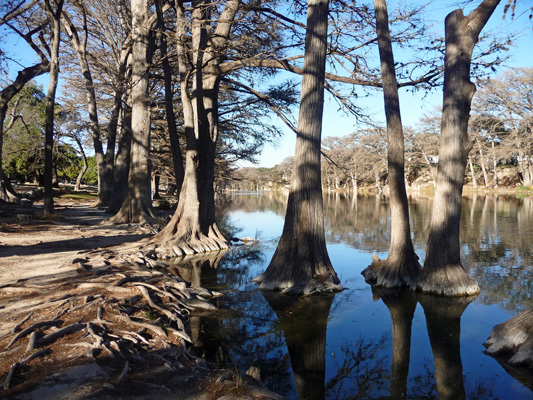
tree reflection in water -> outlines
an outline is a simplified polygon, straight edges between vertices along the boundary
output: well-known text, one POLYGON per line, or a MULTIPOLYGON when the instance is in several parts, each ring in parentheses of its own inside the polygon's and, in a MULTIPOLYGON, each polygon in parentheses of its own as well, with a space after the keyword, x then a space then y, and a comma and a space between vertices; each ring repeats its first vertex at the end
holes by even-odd
POLYGON ((324 385, 326 364, 325 363, 326 336, 328 317, 334 295, 309 296, 305 297, 295 297, 273 292, 260 292, 276 314, 283 332, 290 357, 298 395, 300 399, 315 400, 321 400, 325 398, 325 389, 324 385))
POLYGON ((407 380, 408 376, 410 359, 411 339, 412 322, 417 303, 416 295, 408 289, 389 289, 373 288, 373 294, 375 299, 381 299, 389 310, 391 317, 392 325, 393 347, 390 383, 391 389, 391 399, 405 399, 407 395, 407 380))
MULTIPOLYGON (((464 201, 462 239, 462 258, 469 271, 482 284, 483 290, 473 306, 467 307, 471 299, 447 299, 415 295, 421 304, 412 315, 416 302, 397 293, 374 291, 374 297, 384 302, 371 303, 370 288, 363 282, 360 272, 370 261, 372 252, 388 249, 388 203, 386 197, 348 199, 332 196, 325 199, 327 233, 333 261, 342 273, 341 278, 348 290, 337 295, 324 309, 324 317, 319 310, 311 312, 312 306, 289 306, 290 312, 274 312, 251 279, 263 270, 274 249, 276 230, 270 225, 283 220, 271 212, 283 212, 283 198, 263 196, 233 196, 227 206, 229 231, 242 236, 253 236, 257 231, 262 242, 254 247, 236 247, 221 257, 186 262, 185 266, 176 267, 180 276, 206 288, 223 292, 224 296, 214 300, 218 312, 189 318, 197 353, 224 367, 244 371, 252 365, 260 367, 263 381, 268 388, 293 399, 308 388, 326 399, 427 398, 461 398, 478 399, 531 398, 532 392, 515 381, 492 359, 482 354, 482 344, 494 325, 512 316, 517 310, 531 308, 531 277, 533 228, 533 201, 514 197, 478 195, 464 201), (306 372, 305 368, 312 360, 317 367, 325 359, 325 372, 319 368, 306 372), (297 388, 291 374, 291 362, 298 383, 305 388, 297 388), (461 328, 463 332, 463 361, 460 356, 461 328), (305 323, 312 313, 314 331, 305 323), (306 383, 305 376, 315 376, 315 381, 306 383), (295 336, 299 326, 304 339, 295 336), (392 341, 389 333, 392 324, 392 341)), ((412 198, 410 202, 414 241, 422 257, 432 199, 412 198)))
POLYGON ((476 296, 449 298, 427 295, 419 295, 418 299, 424 310, 428 332, 434 358, 435 376, 439 399, 446 400, 456 400, 465 399, 465 390, 463 378, 463 371, 460 350, 460 332, 461 316, 470 303, 474 300, 476 296))

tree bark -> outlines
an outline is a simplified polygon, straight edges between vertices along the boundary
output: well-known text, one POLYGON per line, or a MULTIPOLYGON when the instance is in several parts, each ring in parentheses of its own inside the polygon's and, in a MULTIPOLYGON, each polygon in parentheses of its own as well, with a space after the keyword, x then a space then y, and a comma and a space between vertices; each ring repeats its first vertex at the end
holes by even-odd
POLYGON ((512 318, 494 327, 484 345, 487 348, 486 353, 492 356, 502 356, 510 366, 523 366, 533 368, 533 310, 526 310, 512 318))
POLYGON ((390 194, 391 220, 391 239, 388 257, 384 261, 373 256, 373 263, 362 272, 366 281, 376 286, 389 288, 406 286, 414 288, 416 278, 420 271, 420 265, 412 244, 410 231, 408 202, 405 184, 404 139, 400 110, 397 80, 389 27, 387 6, 385 0, 374 0, 377 33, 382 75, 382 82, 387 126, 388 174, 390 194))
POLYGON ((293 181, 289 195, 283 232, 274 255, 266 271, 256 278, 260 289, 273 290, 281 290, 295 294, 311 294, 316 292, 340 290, 338 277, 330 261, 325 242, 320 157, 322 121, 324 98, 324 85, 329 1, 325 0, 308 0, 307 28, 305 46, 304 69, 294 164, 293 181))
POLYGON ((467 275, 460 261, 460 244, 459 235, 463 182, 467 159, 471 146, 468 140, 467 131, 471 103, 476 87, 470 80, 470 67, 473 50, 481 31, 501 0, 484 0, 470 15, 464 17, 462 10, 455 10, 445 18, 445 40, 446 44, 444 85, 443 92, 443 108, 441 124, 441 138, 439 152, 439 163, 436 189, 431 224, 424 267, 417 279, 416 285, 418 290, 446 296, 461 296, 479 293, 480 289, 476 280, 467 275))
MULTIPOLYGON (((172 73, 167 52, 167 40, 165 32, 161 35, 160 49, 164 76, 165 96, 165 113, 167 121, 168 131, 172 152, 173 165, 177 191, 178 195, 180 193, 184 178, 184 168, 180 145, 177 130, 173 104, 174 104, 172 85, 172 73)), ((160 29, 164 31, 164 26, 161 0, 157 0, 156 3, 159 30, 160 29)))
POLYGON ((149 63, 148 59, 149 43, 149 29, 147 22, 149 18, 148 0, 133 0, 131 4, 132 18, 132 77, 133 85, 131 93, 132 97, 132 136, 130 169, 128 179, 128 191, 125 199, 120 209, 116 215, 109 219, 109 223, 143 223, 154 224, 158 222, 153 213, 151 200, 150 185, 150 168, 149 164, 150 150, 150 122, 151 116, 149 92, 149 63))
POLYGON ((215 218, 214 185, 215 150, 219 135, 218 126, 218 108, 219 74, 205 74, 206 66, 218 66, 222 61, 226 45, 230 38, 231 27, 239 5, 239 0, 228 1, 220 17, 215 31, 208 41, 208 31, 205 21, 210 19, 208 3, 204 0, 193 1, 192 24, 192 42, 194 70, 189 69, 186 42, 185 12, 182 0, 176 0, 178 60, 186 142, 184 181, 179 198, 178 208, 169 224, 153 239, 158 257, 165 258, 219 250, 229 247, 230 243, 219 230, 215 218))
POLYGON ((108 205, 111 190, 110 183, 105 181, 105 160, 98 117, 95 88, 89 64, 87 58, 87 47, 88 33, 85 9, 82 5, 78 5, 83 18, 83 22, 84 37, 81 41, 76 28, 65 11, 62 15, 65 22, 65 27, 70 37, 73 46, 77 54, 80 67, 85 87, 87 105, 87 109, 89 117, 89 123, 97 167, 98 181, 98 198, 96 206, 108 205))
POLYGON ((126 197, 128 189, 128 184, 129 170, 131 158, 131 144, 132 140, 131 117, 132 112, 130 104, 126 100, 124 107, 121 128, 121 134, 117 148, 117 153, 115 161, 115 167, 113 173, 113 184, 109 206, 105 213, 112 214, 116 214, 120 209, 126 197))
POLYGON ((44 177, 44 215, 47 216, 54 214, 53 187, 53 145, 55 110, 55 99, 58 81, 59 67, 60 27, 61 29, 60 20, 64 0, 58 0, 57 4, 52 0, 56 9, 54 12, 50 0, 45 0, 44 4, 50 27, 52 34, 52 42, 50 48, 50 76, 48 90, 46 98, 45 144, 44 177))

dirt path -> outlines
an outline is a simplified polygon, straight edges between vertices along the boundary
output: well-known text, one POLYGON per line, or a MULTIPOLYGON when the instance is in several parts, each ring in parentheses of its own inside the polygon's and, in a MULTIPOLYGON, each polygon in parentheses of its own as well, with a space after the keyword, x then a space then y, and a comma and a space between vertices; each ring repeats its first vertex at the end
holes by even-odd
POLYGON ((259 382, 250 382, 243 391, 226 371, 215 371, 202 360, 188 353, 186 343, 193 341, 189 336, 188 315, 199 310, 212 313, 214 308, 206 299, 220 294, 194 287, 178 276, 172 276, 152 268, 154 262, 135 253, 139 242, 151 234, 151 228, 125 225, 113 226, 100 223, 107 217, 103 210, 92 208, 87 201, 62 200, 56 204, 56 216, 51 219, 40 219, 40 208, 0 205, 0 330, 0 397, 23 399, 142 399, 146 398, 204 400, 217 399, 228 394, 237 395, 231 398, 281 399, 277 395, 262 389, 259 382))

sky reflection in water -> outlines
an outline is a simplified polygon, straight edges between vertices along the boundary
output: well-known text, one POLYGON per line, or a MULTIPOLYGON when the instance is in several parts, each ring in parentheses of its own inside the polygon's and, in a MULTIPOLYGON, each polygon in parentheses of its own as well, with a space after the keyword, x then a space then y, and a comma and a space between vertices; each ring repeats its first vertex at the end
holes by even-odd
MULTIPOLYGON (((237 237, 249 236, 262 240, 258 245, 237 247, 227 252, 215 271, 207 262, 197 268, 196 278, 203 286, 221 291, 226 295, 216 301, 221 311, 215 315, 191 318, 191 325, 195 341, 200 344, 193 350, 221 366, 243 370, 252 365, 260 367, 263 380, 267 387, 292 399, 367 399, 387 397, 408 398, 533 399, 532 377, 522 383, 508 374, 496 360, 484 354, 482 345, 495 325, 508 319, 520 310, 533 307, 532 288, 533 198, 518 199, 513 196, 478 196, 464 200, 461 232, 463 265, 479 282, 483 292, 470 303, 460 299, 451 300, 390 292, 372 292, 360 273, 371 261, 372 252, 384 258, 388 250, 390 224, 387 198, 361 197, 356 200, 335 195, 324 198, 325 218, 329 255, 343 286, 348 289, 332 297, 297 300, 278 295, 262 294, 251 280, 264 270, 271 258, 283 227, 285 197, 279 193, 232 195, 231 202, 222 206, 223 224, 237 237)), ((422 262, 429 223, 432 201, 426 198, 412 198, 410 202, 414 246, 422 262)), ((191 275, 190 264, 180 273, 191 275)))

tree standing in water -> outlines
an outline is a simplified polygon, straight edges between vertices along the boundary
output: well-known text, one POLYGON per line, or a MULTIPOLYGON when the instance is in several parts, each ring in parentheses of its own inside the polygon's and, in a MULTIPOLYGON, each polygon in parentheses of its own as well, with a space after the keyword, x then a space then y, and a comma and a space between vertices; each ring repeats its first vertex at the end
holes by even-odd
POLYGON ((387 145, 391 216, 391 239, 388 257, 384 260, 380 260, 374 254, 372 264, 362 272, 367 282, 380 287, 399 287, 403 286, 414 287, 416 278, 421 268, 411 240, 409 220, 408 200, 405 186, 404 149, 404 138, 400 111, 398 90, 393 53, 388 22, 388 12, 385 0, 374 0, 375 16, 382 75, 382 82, 387 128, 387 145))
POLYGON ((310 294, 323 291, 339 290, 339 280, 329 258, 326 247, 324 228, 320 159, 322 121, 324 98, 324 87, 329 1, 325 0, 308 0, 308 6, 303 78, 294 163, 293 181, 289 195, 283 232, 274 255, 266 271, 255 279, 260 289, 279 290, 296 294, 310 294))
POLYGON ((447 296, 464 296, 476 294, 480 291, 477 281, 466 273, 460 261, 460 242, 459 235, 463 182, 468 154, 472 146, 468 139, 467 130, 472 99, 476 89, 474 84, 470 81, 470 69, 473 50, 481 31, 501 0, 483 0, 481 4, 466 17, 461 9, 452 12, 445 18, 445 71, 443 93, 443 109, 441 121, 441 133, 437 182, 425 263, 416 283, 417 290, 447 296))

